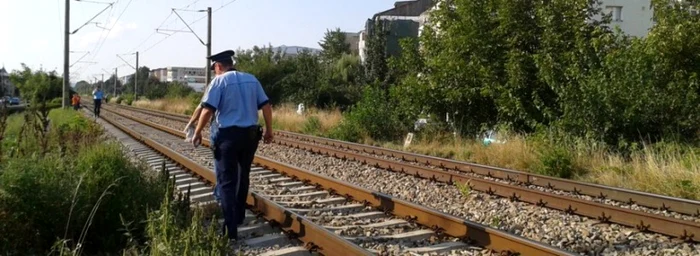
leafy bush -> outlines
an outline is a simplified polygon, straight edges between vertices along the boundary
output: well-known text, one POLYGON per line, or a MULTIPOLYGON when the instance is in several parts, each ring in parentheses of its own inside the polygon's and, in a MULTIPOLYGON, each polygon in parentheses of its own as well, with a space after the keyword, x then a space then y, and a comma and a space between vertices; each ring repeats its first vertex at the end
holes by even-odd
POLYGON ((574 163, 573 157, 570 151, 560 146, 553 146, 555 147, 546 148, 545 152, 541 152, 540 161, 540 165, 535 171, 540 174, 557 177, 569 179, 574 177, 575 175, 579 174, 576 170, 574 163))
POLYGON ((303 126, 302 131, 303 133, 317 135, 318 133, 321 129, 321 123, 317 116, 311 116, 306 119, 306 121, 303 126))
POLYGON ((337 136, 341 139, 351 139, 356 142, 362 134, 367 135, 374 139, 385 140, 390 140, 403 137, 401 136, 407 132, 407 125, 401 122, 396 115, 396 110, 393 102, 387 101, 388 96, 383 90, 370 86, 366 86, 362 100, 353 107, 347 115, 345 119, 339 126, 335 132, 335 136, 337 136))
POLYGON ((127 105, 131 105, 133 103, 134 99, 134 95, 132 94, 124 94, 122 95, 121 95, 118 101, 121 105, 122 102, 127 105))
POLYGON ((50 103, 48 104, 62 104, 62 98, 60 97, 56 97, 58 98, 54 98, 48 102, 50 103))

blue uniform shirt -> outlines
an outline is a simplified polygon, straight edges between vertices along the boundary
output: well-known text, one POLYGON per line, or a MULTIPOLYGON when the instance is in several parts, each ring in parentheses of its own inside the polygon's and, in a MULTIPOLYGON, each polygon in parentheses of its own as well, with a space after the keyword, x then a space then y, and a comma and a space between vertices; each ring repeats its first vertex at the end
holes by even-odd
POLYGON ((202 106, 210 109, 215 110, 214 122, 211 128, 225 128, 234 126, 241 127, 250 127, 258 124, 258 110, 268 102, 268 98, 263 89, 259 81, 252 75, 247 73, 236 71, 230 71, 215 77, 210 84, 202 99, 202 106))
POLYGON ((103 97, 103 92, 100 90, 96 90, 98 91, 94 92, 93 97, 95 99, 102 99, 103 97))

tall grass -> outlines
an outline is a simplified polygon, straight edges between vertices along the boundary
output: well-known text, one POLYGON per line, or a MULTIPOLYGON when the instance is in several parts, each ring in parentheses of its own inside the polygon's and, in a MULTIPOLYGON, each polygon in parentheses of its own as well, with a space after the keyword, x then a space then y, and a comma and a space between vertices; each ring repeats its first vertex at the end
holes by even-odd
POLYGON ((132 106, 164 111, 181 114, 186 114, 192 110, 192 105, 191 101, 187 98, 165 98, 163 99, 150 100, 148 99, 140 99, 133 102, 132 106))
POLYGON ((141 222, 146 219, 148 207, 156 207, 162 199, 159 182, 143 173, 142 168, 135 166, 124 156, 119 145, 112 143, 101 143, 102 130, 73 110, 55 110, 49 113, 50 126, 46 131, 48 144, 39 149, 40 139, 33 135, 40 126, 26 124, 27 120, 34 123, 32 113, 10 116, 4 144, 9 146, 5 152, 12 150, 18 153, 10 154, 0 165, 0 234, 12 234, 0 236, 0 253, 11 254, 43 254, 51 248, 57 239, 66 241, 66 246, 77 248, 88 254, 116 251, 123 247, 124 237, 119 230, 122 226, 121 220, 141 222))
POLYGON ((189 200, 174 200, 168 196, 173 194, 172 186, 167 187, 168 179, 148 170, 145 165, 136 165, 124 156, 121 146, 116 143, 102 141, 103 129, 73 110, 55 110, 49 113, 50 126, 44 130, 49 142, 43 149, 36 145, 41 139, 36 136, 36 117, 32 112, 10 116, 2 141, 4 157, 0 163, 0 255, 111 255, 115 254, 134 255, 190 255, 217 255, 226 249, 226 239, 217 234, 215 225, 212 229, 203 229, 200 212, 193 215, 178 215, 178 222, 174 223, 164 214, 170 211, 189 212, 189 200))
MULTIPOLYGON (((273 128, 283 130, 295 132, 303 132, 309 134, 323 135, 329 132, 339 124, 342 120, 342 113, 338 110, 322 110, 312 107, 307 107, 302 115, 299 115, 295 106, 291 104, 285 104, 273 107, 273 128)), ((262 115, 260 115, 259 122, 264 122, 262 115)))

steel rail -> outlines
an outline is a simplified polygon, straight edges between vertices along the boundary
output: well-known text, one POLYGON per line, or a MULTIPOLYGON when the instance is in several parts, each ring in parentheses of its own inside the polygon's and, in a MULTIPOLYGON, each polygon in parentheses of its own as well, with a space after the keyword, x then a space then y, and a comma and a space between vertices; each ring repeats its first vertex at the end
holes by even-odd
MULTIPOLYGON (((306 243, 308 248, 315 248, 316 251, 324 255, 373 255, 372 253, 316 224, 304 217, 262 196, 255 192, 250 191, 246 201, 251 207, 253 211, 263 214, 266 219, 273 221, 283 229, 294 233, 298 239, 306 243)), ((101 118, 136 139, 147 145, 203 178, 213 185, 216 181, 213 171, 196 163, 188 158, 153 140, 107 117, 103 116, 101 118)), ((270 160, 262 160, 266 163, 271 163, 270 160)))
MULTIPOLYGON (((645 232, 649 231, 679 238, 687 241, 700 242, 700 224, 690 221, 682 220, 623 208, 604 204, 592 201, 552 194, 531 189, 521 186, 510 185, 461 174, 438 170, 365 155, 340 149, 277 137, 276 142, 283 145, 345 159, 350 159, 394 171, 411 174, 420 177, 451 184, 456 182, 463 183, 468 183, 471 189, 516 200, 521 201, 570 213, 595 218, 601 222, 616 223, 635 228, 645 232)), ((165 116, 173 114, 160 113, 165 116)), ((513 180, 512 176, 509 180, 513 180)))
POLYGON ((412 153, 396 150, 324 138, 281 131, 277 131, 277 135, 303 140, 330 146, 354 150, 366 153, 389 156, 409 161, 470 173, 501 179, 515 181, 528 185, 533 185, 585 195, 594 197, 643 206, 651 208, 671 211, 694 216, 700 216, 700 201, 673 197, 626 189, 541 175, 484 165, 412 153))
MULTIPOLYGON (((369 190, 322 175, 318 174, 262 157, 256 155, 254 163, 273 169, 309 183, 313 183, 327 189, 373 206, 397 216, 406 217, 422 225, 436 228, 448 235, 477 243, 477 244, 496 251, 503 252, 519 253, 523 255, 575 255, 560 249, 551 247, 539 242, 531 240, 502 231, 485 226, 481 224, 446 214, 400 199, 381 193, 369 190)), ((138 118, 107 110, 112 113, 173 135, 184 138, 184 133, 168 127, 138 118)), ((202 145, 209 146, 209 140, 203 139, 202 145)))
MULTIPOLYGON (((527 185, 534 185, 598 198, 607 199, 629 204, 634 204, 655 209, 666 210, 688 215, 700 217, 700 201, 673 197, 627 189, 577 181, 535 174, 508 169, 448 159, 418 154, 349 142, 283 131, 276 131, 275 134, 296 139, 309 141, 320 144, 374 154, 389 156, 412 162, 422 163, 443 168, 517 182, 527 185)), ((162 111, 150 110, 128 106, 120 106, 128 109, 161 117, 188 122, 190 118, 186 116, 162 111)))
POLYGON ((281 138, 275 138, 277 143, 287 146, 344 159, 349 159, 392 171, 414 175, 420 177, 451 184, 456 183, 468 184, 471 189, 507 198, 512 200, 525 202, 574 214, 595 218, 601 222, 616 223, 635 228, 645 232, 649 231, 679 238, 687 241, 700 242, 700 224, 695 222, 677 219, 618 207, 587 200, 547 193, 521 186, 513 185, 467 176, 467 175, 432 169, 420 166, 369 156, 340 149, 292 140, 281 138))

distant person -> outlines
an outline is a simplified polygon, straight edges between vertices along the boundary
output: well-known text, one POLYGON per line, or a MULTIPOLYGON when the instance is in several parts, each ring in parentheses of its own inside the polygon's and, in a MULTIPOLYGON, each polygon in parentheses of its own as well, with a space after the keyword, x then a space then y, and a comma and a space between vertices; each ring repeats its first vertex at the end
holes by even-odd
POLYGON ((233 240, 237 239, 237 226, 243 224, 245 216, 246 200, 249 187, 249 176, 252 163, 260 140, 264 138, 264 143, 269 143, 273 140, 272 125, 272 111, 266 95, 260 83, 254 75, 237 71, 233 67, 233 51, 229 50, 210 57, 217 75, 210 83, 202 99, 199 119, 192 138, 192 144, 196 147, 202 142, 202 131, 213 116, 216 121, 210 125, 210 142, 213 148, 215 170, 217 182, 218 194, 224 217, 223 231, 228 233, 228 238, 233 240), (258 125, 258 110, 262 110, 266 126, 264 133, 262 127, 258 125))
POLYGON ((99 85, 93 90, 93 92, 92 93, 94 101, 94 114, 95 118, 99 118, 100 114, 101 103, 103 98, 103 93, 99 85))
POLYGON ((74 110, 78 110, 80 107, 80 101, 81 99, 78 93, 75 93, 72 98, 72 105, 74 109, 74 110))

